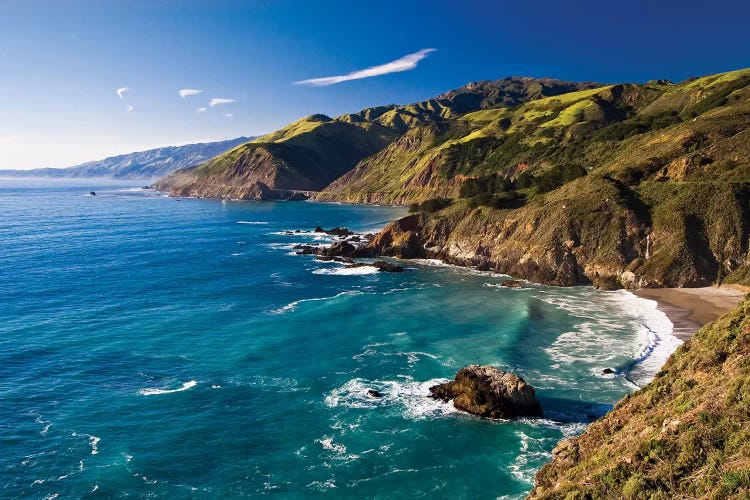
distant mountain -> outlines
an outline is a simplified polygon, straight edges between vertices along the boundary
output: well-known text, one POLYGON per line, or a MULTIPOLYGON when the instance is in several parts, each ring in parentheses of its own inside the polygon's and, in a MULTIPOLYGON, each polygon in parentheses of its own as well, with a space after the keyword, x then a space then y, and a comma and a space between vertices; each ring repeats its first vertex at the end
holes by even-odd
POLYGON ((306 117, 215 158, 197 167, 181 170, 159 181, 156 186, 172 195, 217 198, 261 199, 287 197, 295 191, 318 191, 348 172, 364 159, 379 152, 404 133, 417 127, 446 123, 470 112, 501 106, 514 106, 528 101, 594 87, 593 83, 573 83, 556 80, 513 77, 500 80, 476 82, 425 101, 405 106, 388 105, 375 107, 333 118, 319 114, 306 117))
POLYGON ((74 178, 84 178, 99 177, 121 179, 154 179, 167 175, 176 170, 193 166, 200 164, 237 146, 250 141, 254 137, 240 137, 230 140, 165 147, 115 156, 65 168, 44 168, 29 170, 0 170, 0 176, 27 177, 74 178))

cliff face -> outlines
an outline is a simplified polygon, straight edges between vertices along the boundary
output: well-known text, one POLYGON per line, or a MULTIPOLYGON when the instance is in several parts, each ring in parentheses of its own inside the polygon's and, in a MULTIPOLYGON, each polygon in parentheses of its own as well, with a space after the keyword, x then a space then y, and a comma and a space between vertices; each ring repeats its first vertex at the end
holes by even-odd
POLYGON ((569 183, 516 209, 496 209, 472 204, 469 200, 459 200, 436 212, 409 217, 409 227, 402 223, 389 225, 372 243, 375 252, 387 255, 439 258, 451 263, 491 270, 536 282, 564 286, 592 284, 602 288, 629 288, 675 286, 704 286, 720 280, 741 282, 750 264, 748 253, 748 228, 750 212, 750 195, 745 188, 720 183, 677 186, 668 183, 651 186, 654 206, 643 203, 639 193, 610 178, 589 176, 569 183), (406 254, 402 251, 404 238, 410 238, 411 248, 406 254))
POLYGON ((380 151, 399 136, 415 127, 439 126, 466 113, 501 105, 515 105, 529 100, 594 86, 590 83, 573 83, 547 79, 508 78, 503 80, 474 83, 426 101, 405 106, 381 106, 333 118, 322 115, 312 115, 230 151, 196 167, 181 170, 158 181, 154 186, 173 195, 218 198, 256 199, 286 197, 297 192, 318 191, 348 172, 364 159, 380 151))
POLYGON ((528 499, 598 498, 644 498, 661 499, 684 498, 747 498, 750 494, 750 335, 750 300, 746 299, 737 309, 704 328, 677 350, 651 384, 621 400, 611 412, 593 424, 580 436, 561 442, 553 452, 553 461, 538 472, 535 487, 528 499))

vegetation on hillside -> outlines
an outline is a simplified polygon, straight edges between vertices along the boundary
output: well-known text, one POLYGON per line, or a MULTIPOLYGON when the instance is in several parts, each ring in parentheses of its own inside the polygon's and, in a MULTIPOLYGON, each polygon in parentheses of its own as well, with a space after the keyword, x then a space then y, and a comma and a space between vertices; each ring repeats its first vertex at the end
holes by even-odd
MULTIPOLYGON (((475 111, 442 123, 414 128, 331 184, 319 198, 354 202, 421 203, 432 200, 465 198, 463 219, 454 217, 455 225, 441 223, 440 238, 430 238, 438 257, 562 285, 593 283, 603 287, 698 286, 719 282, 747 282, 750 219, 750 70, 741 70, 675 84, 663 81, 603 86, 534 100, 519 105, 475 111), (571 254, 576 271, 559 274, 555 269, 571 254), (599 212, 608 216, 597 226, 581 224, 599 212), (513 259, 531 260, 535 265, 518 268, 513 259), (498 233, 479 231, 475 228, 494 228, 498 233), (522 222, 527 229, 510 231, 522 222), (537 229, 549 226, 557 229, 548 231, 537 229)), ((432 218, 441 221, 441 211, 433 211, 432 218)))
POLYGON ((508 78, 503 80, 474 83, 426 101, 404 106, 380 106, 333 118, 321 114, 308 116, 281 129, 256 139, 194 168, 181 170, 157 183, 158 187, 176 195, 207 197, 253 198, 263 197, 273 190, 294 190, 317 191, 352 169, 359 161, 376 153, 408 130, 419 127, 440 126, 469 112, 501 105, 516 105, 529 100, 594 86, 589 83, 572 83, 546 79, 508 78))
POLYGON ((704 328, 676 351, 651 384, 621 400, 611 412, 588 427, 583 435, 561 442, 553 453, 554 459, 537 474, 536 487, 528 498, 535 499, 605 498, 645 499, 701 498, 717 499, 750 497, 750 299, 746 299, 737 309, 704 328))

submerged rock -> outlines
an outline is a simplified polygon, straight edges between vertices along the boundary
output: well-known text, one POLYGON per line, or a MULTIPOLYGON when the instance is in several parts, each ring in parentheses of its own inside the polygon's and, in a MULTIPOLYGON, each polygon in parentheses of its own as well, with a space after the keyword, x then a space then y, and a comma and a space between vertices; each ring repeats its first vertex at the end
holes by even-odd
POLYGON ((446 402, 453 400, 454 406, 458 409, 478 416, 490 418, 543 417, 543 413, 540 404, 536 398, 534 389, 520 377, 512 373, 502 371, 490 366, 470 365, 458 371, 454 381, 430 387, 430 397, 446 402))
POLYGON ((323 233, 334 236, 348 236, 356 234, 345 227, 336 227, 329 230, 326 230, 319 226, 317 226, 314 230, 315 233, 323 233))
POLYGON ((519 288, 522 286, 522 282, 519 280, 506 280, 502 282, 501 281, 501 286, 504 287, 515 288, 519 288))
POLYGON ((368 396, 375 398, 380 398, 384 395, 383 394, 376 390, 372 389, 367 389, 369 390, 367 392, 368 396))

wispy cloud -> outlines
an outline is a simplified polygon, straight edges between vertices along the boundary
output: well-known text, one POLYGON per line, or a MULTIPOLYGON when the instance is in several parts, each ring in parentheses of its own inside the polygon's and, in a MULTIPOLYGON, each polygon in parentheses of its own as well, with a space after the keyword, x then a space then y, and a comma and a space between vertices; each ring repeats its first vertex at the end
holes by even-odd
POLYGON ((134 106, 130 105, 128 105, 127 111, 128 113, 134 111, 134 106))
POLYGON ((120 99, 122 100, 125 93, 129 91, 129 88, 127 87, 121 87, 116 90, 116 92, 120 99))
POLYGON ((228 113, 223 115, 227 118, 231 118, 233 115, 230 113, 228 113))
POLYGON ((210 100, 209 106, 213 107, 213 106, 221 104, 226 104, 235 102, 235 100, 233 99, 219 98, 214 98, 210 100))
POLYGON ((180 89, 178 92, 179 96, 184 99, 188 96, 197 95, 203 93, 203 90, 193 89, 180 89))
POLYGON ((200 113, 207 111, 207 108, 205 107, 199 107, 198 109, 197 107, 197 112, 202 112, 200 113))
POLYGON ((298 85, 325 86, 336 84, 341 82, 373 77, 391 73, 407 71, 416 68, 417 64, 431 52, 437 50, 433 48, 426 48, 414 53, 406 55, 401 58, 381 65, 375 66, 361 70, 354 71, 345 75, 308 79, 295 82, 298 85))

